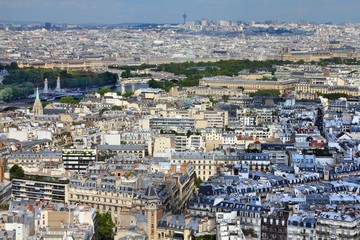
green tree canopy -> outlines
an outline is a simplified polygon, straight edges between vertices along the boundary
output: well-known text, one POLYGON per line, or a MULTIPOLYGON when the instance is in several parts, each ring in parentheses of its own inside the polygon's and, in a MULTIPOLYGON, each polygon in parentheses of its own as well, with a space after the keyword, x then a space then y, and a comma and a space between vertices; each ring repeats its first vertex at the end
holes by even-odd
POLYGON ((109 88, 104 87, 102 88, 97 92, 101 95, 102 96, 103 96, 107 93, 111 91, 109 88))
POLYGON ((111 107, 111 110, 114 111, 121 111, 122 109, 122 107, 120 106, 115 105, 111 107))
POLYGON ((122 96, 126 98, 127 98, 133 95, 135 93, 131 91, 128 92, 124 93, 122 96))
POLYGON ((271 96, 276 97, 280 96, 280 91, 278 90, 269 89, 267 90, 259 90, 253 93, 248 94, 253 97, 254 96, 271 96))
POLYGON ((342 93, 335 93, 325 94, 317 93, 318 96, 323 96, 324 98, 328 98, 330 100, 335 100, 341 98, 345 98, 349 97, 349 95, 342 93))
POLYGON ((115 224, 112 220, 112 218, 109 212, 103 213, 101 213, 97 212, 96 214, 98 222, 98 239, 104 240, 113 239, 113 238, 115 234, 114 229, 116 225, 115 224))
POLYGON ((68 96, 63 96, 65 97, 61 97, 60 102, 61 103, 76 104, 77 104, 81 101, 80 100, 72 98, 74 97, 68 96))
POLYGON ((23 178, 25 175, 24 170, 21 168, 23 167, 21 167, 16 164, 10 168, 10 177, 11 179, 16 178, 23 178))
POLYGON ((213 105, 217 104, 217 101, 210 97, 209 100, 213 105))
POLYGON ((44 83, 44 79, 47 78, 49 83, 49 87, 54 88, 56 85, 57 76, 61 78, 61 88, 74 88, 94 86, 99 86, 112 85, 116 83, 118 79, 118 75, 114 73, 106 72, 100 74, 87 71, 78 71, 54 69, 28 68, 19 68, 15 62, 5 67, 9 73, 3 80, 3 87, 0 91, 0 101, 8 102, 19 99, 25 98, 34 92, 34 87, 42 88, 44 83), (9 89, 13 90, 10 93, 9 89))
POLYGON ((202 182, 203 184, 203 181, 200 177, 196 177, 195 180, 195 185, 198 189, 200 186, 202 182))
POLYGON ((12 70, 18 69, 18 64, 15 62, 11 62, 9 66, 9 69, 14 69, 12 70))
POLYGON ((223 95, 222 98, 224 101, 225 102, 227 102, 229 99, 229 95, 223 95))

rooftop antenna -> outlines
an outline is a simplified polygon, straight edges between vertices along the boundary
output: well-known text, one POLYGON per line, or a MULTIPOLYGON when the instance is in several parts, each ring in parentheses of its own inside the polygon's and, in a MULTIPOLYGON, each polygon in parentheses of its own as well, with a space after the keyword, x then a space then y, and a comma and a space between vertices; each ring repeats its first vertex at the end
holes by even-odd
POLYGON ((185 26, 187 16, 185 12, 182 16, 184 20, 183 23, 185 26))

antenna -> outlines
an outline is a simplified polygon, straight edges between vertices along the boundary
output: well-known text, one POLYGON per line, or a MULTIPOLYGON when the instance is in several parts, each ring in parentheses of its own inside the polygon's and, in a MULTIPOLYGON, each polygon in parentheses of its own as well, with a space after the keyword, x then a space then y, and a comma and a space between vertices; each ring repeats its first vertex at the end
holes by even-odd
POLYGON ((184 20, 183 23, 185 26, 187 15, 185 12, 182 16, 184 20))

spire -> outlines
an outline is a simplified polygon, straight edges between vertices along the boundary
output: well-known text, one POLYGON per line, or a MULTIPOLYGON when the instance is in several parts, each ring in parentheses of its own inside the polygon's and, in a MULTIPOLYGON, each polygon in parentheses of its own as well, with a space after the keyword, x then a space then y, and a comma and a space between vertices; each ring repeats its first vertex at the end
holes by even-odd
POLYGON ((36 95, 36 100, 40 100, 39 91, 37 86, 36 95))
POLYGON ((157 192, 155 188, 152 184, 150 184, 145 191, 145 196, 143 196, 147 199, 157 199, 158 197, 157 192))

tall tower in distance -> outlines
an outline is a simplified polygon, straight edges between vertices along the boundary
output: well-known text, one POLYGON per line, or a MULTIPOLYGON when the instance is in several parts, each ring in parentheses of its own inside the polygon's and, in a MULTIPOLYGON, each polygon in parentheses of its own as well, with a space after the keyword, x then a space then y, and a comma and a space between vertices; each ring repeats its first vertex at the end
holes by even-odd
POLYGON ((44 88, 43 93, 48 94, 49 92, 48 84, 48 80, 49 79, 45 78, 44 83, 44 88))
POLYGON ((135 83, 133 78, 132 81, 132 92, 135 92, 135 83))
POLYGON ((43 115, 43 109, 39 94, 39 91, 37 87, 36 94, 36 98, 34 102, 33 109, 34 116, 43 115))
POLYGON ((46 22, 44 28, 49 31, 50 29, 51 31, 52 24, 50 22, 46 22))
POLYGON ((61 91, 60 81, 60 77, 57 77, 57 82, 55 91, 56 90, 57 91, 61 91))
POLYGON ((125 94, 126 92, 125 88, 125 84, 123 81, 121 84, 121 94, 125 94))
POLYGON ((187 16, 185 12, 182 16, 183 18, 183 23, 185 26, 187 16))

